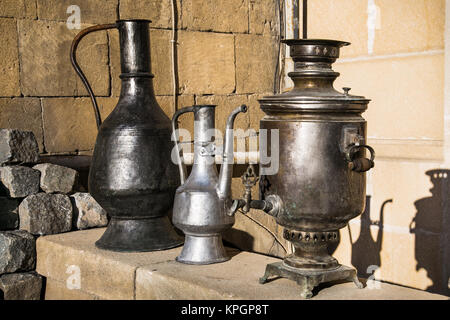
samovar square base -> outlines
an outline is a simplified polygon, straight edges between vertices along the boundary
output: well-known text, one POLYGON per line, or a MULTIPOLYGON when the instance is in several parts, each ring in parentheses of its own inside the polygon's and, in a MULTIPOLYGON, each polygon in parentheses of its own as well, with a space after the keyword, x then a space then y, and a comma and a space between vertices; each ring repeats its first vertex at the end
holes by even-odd
POLYGON ((335 269, 329 270, 310 270, 294 268, 287 266, 282 262, 275 262, 277 263, 267 264, 264 276, 259 279, 259 283, 263 284, 267 282, 269 277, 276 276, 289 279, 295 281, 301 288, 301 296, 307 300, 313 296, 312 290, 320 284, 340 280, 344 280, 353 281, 358 288, 362 290, 363 285, 359 280, 355 269, 342 265, 341 265, 335 269))

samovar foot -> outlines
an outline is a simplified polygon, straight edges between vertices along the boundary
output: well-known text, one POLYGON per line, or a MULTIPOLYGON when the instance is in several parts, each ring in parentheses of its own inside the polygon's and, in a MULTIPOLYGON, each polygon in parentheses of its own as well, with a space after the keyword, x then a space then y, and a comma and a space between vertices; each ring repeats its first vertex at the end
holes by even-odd
POLYGON ((313 293, 312 291, 314 287, 306 286, 301 289, 301 294, 300 292, 301 297, 305 299, 309 299, 313 297, 313 293))
POLYGON ((259 283, 262 284, 266 283, 267 282, 269 277, 274 276, 283 277, 282 275, 282 271, 280 270, 281 264, 279 261, 278 263, 274 263, 266 265, 265 273, 264 276, 259 279, 259 283))
POLYGON ((363 289, 364 287, 364 286, 359 280, 357 276, 356 271, 352 277, 347 280, 352 281, 353 281, 357 288, 359 289, 363 289))
POLYGON ((259 278, 259 283, 262 284, 266 283, 269 276, 270 275, 266 275, 266 273, 263 277, 259 278))
POLYGON ((272 274, 271 272, 271 268, 268 267, 271 265, 268 265, 267 264, 266 269, 265 273, 263 277, 259 278, 259 283, 262 284, 266 283, 268 279, 272 274))

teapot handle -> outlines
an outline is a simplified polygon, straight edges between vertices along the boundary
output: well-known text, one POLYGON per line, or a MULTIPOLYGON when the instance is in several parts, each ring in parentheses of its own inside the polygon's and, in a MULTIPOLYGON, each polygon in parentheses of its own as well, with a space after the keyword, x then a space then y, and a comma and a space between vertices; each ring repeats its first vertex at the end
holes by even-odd
POLYGON ((81 69, 78 64, 76 57, 76 52, 79 43, 83 37, 92 32, 103 30, 116 28, 116 23, 112 24, 106 24, 98 25, 86 28, 81 31, 77 34, 72 42, 70 53, 70 57, 72 65, 78 75, 81 79, 90 96, 92 102, 97 125, 97 129, 99 129, 101 124, 101 119, 99 110, 96 99, 94 95, 91 87, 86 77, 81 69))
POLYGON ((174 114, 172 118, 172 140, 174 140, 175 145, 175 149, 180 175, 180 179, 181 185, 183 185, 186 179, 187 174, 187 170, 185 165, 182 160, 182 149, 179 148, 179 138, 177 130, 178 129, 178 125, 177 123, 178 119, 182 114, 195 111, 195 107, 191 106, 193 107, 187 107, 180 109, 174 113, 174 114))

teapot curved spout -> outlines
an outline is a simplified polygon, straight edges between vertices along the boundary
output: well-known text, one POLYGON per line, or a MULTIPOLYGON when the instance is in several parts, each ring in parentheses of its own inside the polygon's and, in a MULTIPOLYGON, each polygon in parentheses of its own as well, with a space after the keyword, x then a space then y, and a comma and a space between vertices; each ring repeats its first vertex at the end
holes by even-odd
POLYGON ((223 159, 220 171, 218 187, 218 192, 221 198, 227 198, 231 197, 231 184, 233 168, 234 156, 234 137, 233 132, 234 122, 237 114, 241 113, 246 113, 248 109, 246 105, 241 105, 241 106, 233 110, 229 116, 227 120, 226 127, 226 131, 224 141, 223 159))

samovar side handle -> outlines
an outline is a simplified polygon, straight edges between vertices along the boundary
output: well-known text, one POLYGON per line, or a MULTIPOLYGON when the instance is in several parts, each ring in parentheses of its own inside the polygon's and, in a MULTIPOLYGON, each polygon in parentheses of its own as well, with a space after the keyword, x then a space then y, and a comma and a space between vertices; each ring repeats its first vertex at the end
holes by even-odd
POLYGON ((172 118, 172 140, 174 141, 175 147, 175 151, 179 169, 180 175, 180 180, 182 186, 186 180, 187 172, 186 166, 182 160, 182 149, 179 148, 178 122, 177 124, 178 119, 182 114, 190 112, 194 112, 195 108, 196 107, 190 106, 192 107, 186 107, 179 110, 175 112, 172 118))
POLYGON ((101 125, 101 118, 97 102, 92 89, 86 77, 78 64, 76 57, 76 51, 78 47, 79 42, 81 41, 83 37, 90 33, 97 31, 116 28, 117 27, 116 23, 112 24, 106 24, 98 25, 86 28, 79 32, 75 37, 72 42, 70 52, 70 59, 73 67, 78 75, 81 79, 90 96, 92 103, 97 126, 97 129, 99 129, 101 125))
POLYGON ((348 149, 345 156, 348 163, 348 167, 353 171, 358 172, 364 172, 368 171, 374 167, 375 151, 371 146, 367 145, 351 145, 348 149), (360 150, 365 148, 371 153, 370 159, 364 158, 359 158, 353 159, 353 155, 360 151, 360 150))

